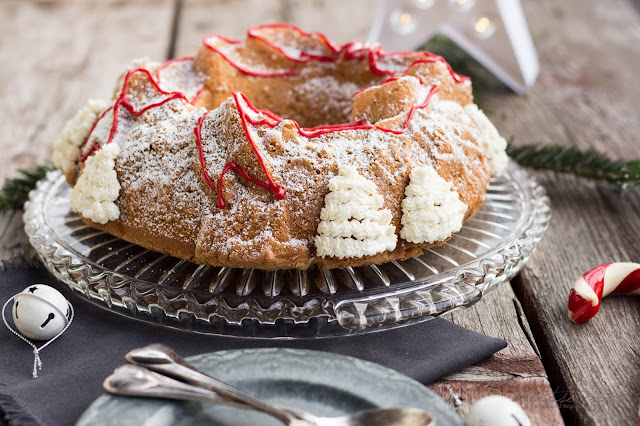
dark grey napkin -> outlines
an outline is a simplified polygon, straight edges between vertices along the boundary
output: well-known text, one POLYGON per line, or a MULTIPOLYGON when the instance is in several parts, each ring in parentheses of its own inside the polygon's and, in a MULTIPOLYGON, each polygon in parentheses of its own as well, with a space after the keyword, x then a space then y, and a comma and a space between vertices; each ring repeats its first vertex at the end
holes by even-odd
POLYGON ((284 347, 317 350, 347 355, 378 363, 396 370, 425 384, 436 380, 477 362, 506 347, 505 341, 476 333, 442 319, 437 319, 414 325, 371 334, 311 340, 258 340, 211 336, 170 329, 126 318, 96 307, 66 287, 44 270, 26 269, 0 272, 0 306, 10 297, 34 282, 48 284, 60 290, 75 307, 75 318, 67 331, 41 353, 43 366, 38 379, 32 379, 33 352, 31 348, 7 330, 4 325, 0 326, 0 409, 9 425, 72 425, 92 401, 103 393, 101 383, 116 367, 124 363, 124 356, 131 349, 158 342, 171 346, 181 355, 188 356, 220 350, 259 347, 284 347))

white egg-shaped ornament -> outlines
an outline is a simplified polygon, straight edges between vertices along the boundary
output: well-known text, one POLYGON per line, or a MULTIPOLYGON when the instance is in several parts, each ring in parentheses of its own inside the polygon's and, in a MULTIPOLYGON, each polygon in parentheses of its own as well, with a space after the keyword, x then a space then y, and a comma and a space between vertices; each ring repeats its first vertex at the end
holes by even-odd
POLYGON ((466 426, 531 426, 531 421, 519 404, 505 396, 493 395, 481 399, 475 402, 471 407, 465 419, 466 426))
POLYGON ((51 339, 60 333, 67 325, 71 317, 72 313, 70 306, 67 300, 59 291, 52 287, 42 284, 32 284, 23 291, 14 296, 14 302, 12 311, 13 321, 16 328, 26 337, 33 340, 47 340, 51 339))

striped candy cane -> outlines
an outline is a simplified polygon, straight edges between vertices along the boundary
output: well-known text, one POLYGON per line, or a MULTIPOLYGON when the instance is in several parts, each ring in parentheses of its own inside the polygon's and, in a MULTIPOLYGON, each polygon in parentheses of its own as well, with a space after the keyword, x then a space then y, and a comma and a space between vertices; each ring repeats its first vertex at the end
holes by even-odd
POLYGON ((573 322, 578 323, 584 322, 595 316, 600 307, 601 299, 606 296, 613 293, 627 293, 640 294, 640 264, 628 262, 619 262, 601 265, 587 272, 574 283, 569 295, 569 301, 568 305, 569 317, 573 322))

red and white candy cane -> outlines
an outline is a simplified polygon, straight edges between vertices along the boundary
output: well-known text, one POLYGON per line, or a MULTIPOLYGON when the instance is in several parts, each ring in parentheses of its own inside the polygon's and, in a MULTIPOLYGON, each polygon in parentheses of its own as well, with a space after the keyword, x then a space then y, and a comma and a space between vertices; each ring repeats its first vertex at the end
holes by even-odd
POLYGON ((606 296, 613 293, 627 293, 640 294, 640 264, 628 262, 620 262, 616 263, 604 264, 591 270, 586 273, 574 283, 569 295, 569 300, 568 307, 570 319, 576 323, 584 322, 596 315, 600 308, 601 299, 606 296))

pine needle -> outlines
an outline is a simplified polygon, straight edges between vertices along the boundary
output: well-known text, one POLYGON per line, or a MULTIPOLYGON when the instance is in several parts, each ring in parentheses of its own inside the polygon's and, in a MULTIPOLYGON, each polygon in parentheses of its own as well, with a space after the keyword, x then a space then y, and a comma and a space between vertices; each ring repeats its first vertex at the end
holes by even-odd
POLYGON ((582 150, 576 147, 569 147, 558 145, 534 145, 536 144, 514 146, 510 144, 507 149, 509 156, 518 163, 523 166, 531 168, 571 174, 595 180, 605 181, 619 186, 623 190, 629 190, 640 186, 640 158, 629 161, 612 160, 594 149, 582 150))
POLYGON ((51 165, 45 164, 41 164, 28 169, 18 169, 18 177, 6 179, 0 193, 0 214, 15 208, 21 208, 28 199, 28 195, 31 190, 35 188, 36 184, 40 179, 44 178, 47 172, 54 169, 51 165))

